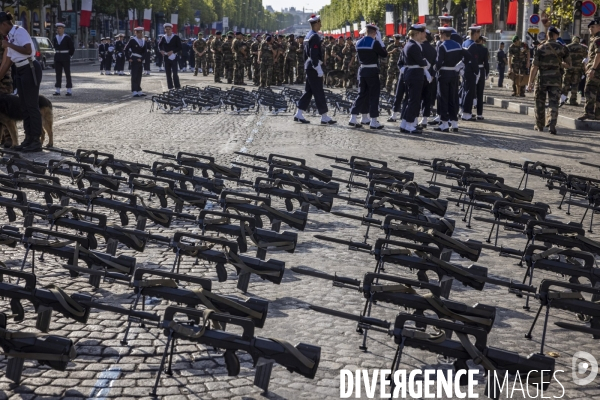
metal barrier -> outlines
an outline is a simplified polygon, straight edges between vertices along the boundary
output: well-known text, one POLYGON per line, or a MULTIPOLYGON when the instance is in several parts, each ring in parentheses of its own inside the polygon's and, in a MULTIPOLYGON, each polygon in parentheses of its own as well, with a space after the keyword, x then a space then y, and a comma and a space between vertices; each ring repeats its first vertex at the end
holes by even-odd
POLYGON ((98 49, 94 48, 92 49, 75 49, 75 53, 71 59, 73 61, 88 61, 97 60, 98 56, 98 49))

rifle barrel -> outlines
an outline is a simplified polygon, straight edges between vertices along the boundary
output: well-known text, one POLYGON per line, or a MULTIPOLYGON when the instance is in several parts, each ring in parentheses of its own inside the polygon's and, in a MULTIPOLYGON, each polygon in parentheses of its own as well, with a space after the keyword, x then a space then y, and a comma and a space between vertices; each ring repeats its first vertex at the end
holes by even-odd
POLYGON ((257 166, 236 161, 233 161, 230 163, 244 167, 249 168, 255 171, 260 172, 268 172, 268 169, 263 167, 257 166))
POLYGON ((314 154, 317 156, 323 158, 334 160, 335 162, 342 163, 349 163, 349 160, 344 158, 339 158, 335 156, 332 156, 320 154, 314 154))
POLYGON ((320 272, 297 267, 293 267, 290 269, 294 272, 315 277, 322 279, 331 280, 329 281, 339 282, 359 287, 361 283, 361 281, 353 278, 343 277, 335 275, 332 275, 320 272))
POLYGON ((332 194, 332 197, 347 201, 352 203, 359 204, 364 204, 365 202, 364 200, 360 199, 353 198, 336 194, 332 194))
POLYGON ((583 165, 599 168, 600 168, 600 165, 586 162, 580 161, 579 163, 583 165))
POLYGON ((522 230, 526 228, 523 224, 511 222, 507 222, 498 220, 490 219, 491 218, 474 217, 475 220, 483 222, 491 223, 493 224, 502 226, 513 229, 522 230))
POLYGON ((313 305, 310 305, 309 308, 314 311, 354 321, 369 325, 377 326, 386 329, 390 329, 391 323, 387 321, 375 318, 369 317, 358 316, 353 314, 347 313, 340 311, 313 305))
POLYGON ((504 253, 518 256, 522 257, 524 253, 520 250, 509 248, 508 248, 501 246, 496 246, 483 243, 480 243, 481 247, 487 249, 498 251, 501 253, 504 253))
POLYGON ((156 322, 158 324, 160 321, 160 316, 157 314, 141 311, 137 311, 128 309, 118 306, 100 303, 98 302, 80 299, 78 300, 77 294, 71 296, 76 301, 87 307, 107 311, 113 312, 118 314, 136 318, 143 320, 156 322))
POLYGON ((246 153, 237 151, 233 153, 235 154, 252 158, 258 161, 264 161, 266 162, 268 160, 267 157, 256 155, 246 153))
POLYGON ((515 163, 508 161, 503 160, 494 158, 489 158, 490 160, 495 162, 502 163, 509 166, 509 167, 516 168, 522 168, 522 165, 517 163, 515 163))
POLYGON ((151 154, 160 156, 163 158, 176 159, 176 156, 171 154, 149 150, 144 150, 146 149, 142 150, 142 151, 148 154, 151 154))
POLYGON ((431 162, 424 160, 407 157, 402 156, 398 156, 398 158, 404 160, 408 161, 415 162, 419 165, 427 165, 427 166, 431 165, 431 162))
POLYGON ((75 152, 73 152, 66 150, 54 147, 47 147, 46 150, 59 153, 65 155, 71 156, 75 156, 75 152))
POLYGON ((370 251, 372 250, 372 246, 368 244, 364 243, 349 241, 341 239, 334 238, 322 235, 315 235, 315 238, 336 243, 342 244, 361 249, 369 250, 370 251))
POLYGON ((359 221, 373 224, 377 225, 381 225, 382 221, 377 219, 365 217, 363 216, 357 216, 341 212, 333 211, 331 214, 345 218, 347 218, 359 221))

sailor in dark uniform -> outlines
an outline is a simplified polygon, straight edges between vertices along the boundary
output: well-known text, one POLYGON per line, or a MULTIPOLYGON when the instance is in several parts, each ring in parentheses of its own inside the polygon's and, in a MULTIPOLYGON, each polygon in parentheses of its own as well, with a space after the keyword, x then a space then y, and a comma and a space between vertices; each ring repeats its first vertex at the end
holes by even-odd
POLYGON ((150 40, 148 34, 143 37, 145 38, 146 52, 144 62, 144 75, 150 75, 151 54, 153 46, 151 41, 150 40))
POLYGON ((118 39, 115 43, 115 58, 116 56, 115 65, 115 74, 121 75, 125 75, 124 71, 125 63, 125 54, 124 50, 125 46, 124 39, 124 34, 119 34, 118 39))
POLYGON ((98 47, 98 59, 99 59, 101 75, 105 75, 104 66, 104 57, 105 59, 106 49, 105 38, 101 38, 101 42, 98 47))
POLYGON ((463 111, 461 119, 465 121, 471 120, 473 103, 476 96, 477 85, 480 79, 485 79, 485 76, 481 76, 480 72, 483 70, 483 60, 480 59, 482 46, 478 45, 476 42, 480 35, 481 26, 474 25, 469 27, 470 33, 470 37, 463 42, 463 48, 469 52, 472 58, 470 63, 466 65, 463 78, 462 97, 463 98, 462 105, 463 111))
POLYGON ((452 27, 445 26, 439 28, 441 41, 437 49, 437 55, 435 65, 435 69, 437 72, 437 108, 441 123, 433 130, 444 132, 450 132, 449 121, 457 121, 458 105, 456 95, 458 88, 458 79, 459 71, 464 64, 463 57, 463 49, 458 43, 451 39, 452 27))
POLYGON ((305 64, 304 64, 306 76, 305 90, 297 105, 297 111, 294 117, 294 121, 305 123, 310 123, 304 118, 303 111, 307 110, 314 95, 316 105, 318 111, 321 116, 321 124, 334 124, 337 122, 327 115, 328 109, 323 86, 323 77, 321 39, 318 34, 321 27, 321 23, 320 16, 312 14, 308 21, 311 25, 311 30, 304 39, 303 44, 303 49, 305 64))
POLYGON ((484 46, 485 36, 480 36, 478 40, 476 41, 479 52, 479 71, 480 77, 477 83, 476 90, 476 103, 477 113, 476 120, 483 120, 483 98, 485 86, 485 82, 488 80, 490 68, 489 67, 489 53, 487 47, 484 46))
POLYGON ((422 133, 421 129, 417 125, 417 120, 420 110, 423 85, 427 75, 427 80, 430 81, 431 77, 427 69, 429 67, 427 62, 423 55, 420 43, 426 39, 426 28, 424 24, 415 24, 410 27, 408 34, 410 38, 403 49, 403 56, 404 64, 400 71, 405 83, 406 89, 406 107, 403 111, 400 127, 401 132, 410 133, 422 133))
POLYGON ((366 27, 367 31, 365 36, 358 40, 356 44, 357 55, 360 64, 358 72, 358 79, 359 87, 358 96, 355 100, 351 112, 351 118, 348 124, 355 127, 363 127, 357 120, 358 114, 364 109, 369 108, 370 125, 370 129, 382 129, 383 127, 377 120, 379 113, 380 81, 379 74, 379 57, 387 57, 387 52, 383 43, 380 32, 375 25, 368 24, 366 27))
POLYGON ((114 52, 115 49, 113 44, 111 42, 111 38, 106 36, 105 53, 104 61, 105 65, 105 74, 108 75, 112 75, 111 71, 112 67, 114 52))
POLYGON ((446 14, 442 15, 444 16, 439 16, 440 26, 446 26, 452 28, 451 35, 451 40, 453 40, 459 44, 462 45, 463 43, 463 39, 456 31, 452 26, 453 18, 453 16, 446 14))
POLYGON ((133 97, 145 96, 141 87, 141 82, 144 69, 144 63, 148 47, 143 36, 144 28, 142 27, 137 27, 134 29, 135 33, 135 37, 131 38, 124 49, 125 53, 130 53, 131 71, 131 88, 133 97))
POLYGON ((178 56, 182 49, 182 45, 180 37, 176 34, 171 33, 173 25, 170 23, 164 23, 165 34, 159 42, 159 49, 164 59, 164 64, 166 72, 168 88, 169 90, 174 88, 178 89, 181 87, 178 75, 178 56))
MULTIPOLYGON (((421 102, 421 109, 423 117, 419 123, 419 127, 423 129, 427 126, 433 104, 432 99, 435 96, 437 84, 434 78, 431 83, 426 80, 424 81, 421 102)), ((423 55, 429 64, 428 73, 429 71, 430 76, 434 77, 434 72, 433 67, 436 61, 437 53, 435 48, 431 44, 433 38, 429 30, 426 30, 426 40, 421 43, 423 55)))
POLYGON ((62 83, 62 73, 64 69, 66 80, 67 96, 72 96, 72 83, 70 67, 70 60, 73 55, 75 50, 73 41, 70 36, 64 34, 65 25, 62 23, 56 23, 57 33, 53 40, 53 45, 55 50, 54 63, 56 78, 54 95, 60 95, 62 83))

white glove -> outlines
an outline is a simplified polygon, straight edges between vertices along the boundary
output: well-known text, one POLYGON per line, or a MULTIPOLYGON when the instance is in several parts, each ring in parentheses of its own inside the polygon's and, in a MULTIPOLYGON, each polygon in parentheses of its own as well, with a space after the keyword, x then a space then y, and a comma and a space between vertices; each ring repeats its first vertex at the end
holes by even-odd
POLYGON ((460 76, 463 77, 464 77, 464 68, 461 68, 459 71, 460 76))
POLYGON ((168 59, 171 60, 175 60, 177 56, 176 53, 172 53, 169 57, 168 55, 168 59))
POLYGON ((400 76, 402 76, 406 69, 406 67, 401 67, 400 70, 400 76))
POLYGON ((376 35, 376 40, 381 42, 382 40, 381 32, 378 29, 376 35))
POLYGON ((427 69, 431 68, 431 65, 428 60, 425 59, 425 60, 427 64, 427 69))
POLYGON ((465 65, 463 61, 461 60, 460 62, 456 64, 455 69, 455 71, 459 71, 463 69, 465 65))
POLYGON ((480 73, 477 73, 476 78, 476 84, 477 84, 480 78, 480 73))
POLYGON ((102 57, 99 57, 98 60, 101 61, 103 60, 102 57))
POLYGON ((582 61, 583 64, 586 64, 588 60, 587 56, 586 59, 585 57, 582 61))
POLYGON ((489 78, 489 75, 486 75, 485 78, 486 82, 489 78))
POLYGON ((434 80, 433 79, 431 75, 427 69, 424 69, 425 76, 428 82, 430 83, 434 80))
POLYGON ((320 64, 314 69, 317 71, 318 77, 323 77, 324 73, 322 68, 320 64))
POLYGON ((583 79, 587 76, 583 75, 582 74, 581 79, 583 79))

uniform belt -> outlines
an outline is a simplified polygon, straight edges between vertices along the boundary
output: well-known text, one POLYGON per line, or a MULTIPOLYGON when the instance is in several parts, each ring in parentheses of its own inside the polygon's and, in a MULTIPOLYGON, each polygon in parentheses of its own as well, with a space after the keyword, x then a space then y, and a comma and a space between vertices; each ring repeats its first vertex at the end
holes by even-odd
POLYGON ((479 64, 479 66, 478 64, 479 68, 484 68, 484 64, 479 64))
POLYGON ((137 53, 131 53, 131 56, 136 57, 142 58, 143 56, 137 53))
POLYGON ((376 64, 362 64, 361 67, 364 68, 376 68, 379 66, 376 64))
POLYGON ((443 66, 445 67, 442 67, 441 66, 440 71, 443 70, 456 71, 456 68, 455 67, 443 66))
POLYGON ((408 66, 403 66, 407 69, 422 68, 424 68, 418 65, 406 65, 408 66))
POLYGON ((54 52, 56 53, 69 53, 69 50, 58 50, 56 51, 54 52))
POLYGON ((15 62, 15 64, 17 68, 25 66, 29 64, 29 59, 25 59, 17 62, 15 62))

